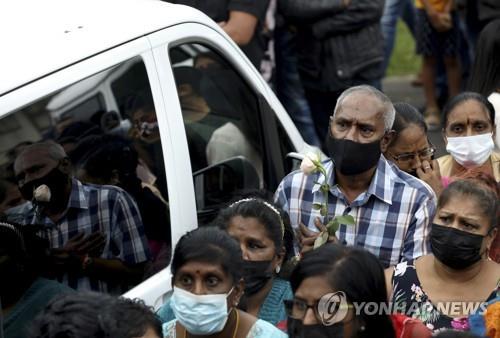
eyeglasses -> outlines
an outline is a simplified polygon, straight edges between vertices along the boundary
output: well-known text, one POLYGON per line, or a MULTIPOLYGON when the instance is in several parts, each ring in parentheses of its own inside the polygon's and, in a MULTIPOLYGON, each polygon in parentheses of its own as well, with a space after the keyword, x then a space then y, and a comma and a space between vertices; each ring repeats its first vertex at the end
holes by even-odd
MULTIPOLYGON (((292 300, 284 300, 285 307, 287 315, 292 318, 300 320, 304 319, 308 310, 308 309, 312 309, 317 320, 320 322, 322 321, 323 313, 320 313, 318 303, 319 305, 320 300, 316 301, 314 304, 310 305, 303 300, 296 298, 292 300)), ((334 306, 329 311, 334 313, 341 308, 341 303, 336 303, 339 305, 329 304, 334 306)), ((352 304, 346 304, 347 308, 352 308, 352 304)))
POLYGON ((415 156, 417 156, 422 160, 429 160, 435 152, 435 148, 431 147, 430 147, 421 151, 412 153, 404 153, 397 155, 391 155, 396 161, 401 162, 408 162, 412 160, 414 160, 415 156))

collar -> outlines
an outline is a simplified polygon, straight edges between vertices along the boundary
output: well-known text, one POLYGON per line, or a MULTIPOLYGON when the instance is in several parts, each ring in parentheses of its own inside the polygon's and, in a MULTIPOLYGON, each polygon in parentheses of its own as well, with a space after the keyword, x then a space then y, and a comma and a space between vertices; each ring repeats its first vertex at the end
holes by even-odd
POLYGON ((86 191, 83 184, 78 180, 74 178, 72 178, 72 187, 70 196, 67 209, 75 208, 78 209, 88 209, 89 205, 88 200, 86 196, 86 191))
MULTIPOLYGON (((365 200, 366 200, 372 195, 376 197, 387 204, 392 205, 392 198, 394 186, 393 181, 391 178, 392 169, 389 163, 382 154, 376 168, 374 175, 368 188, 366 191, 365 200)), ((326 171, 330 187, 330 191, 335 197, 336 193, 335 173, 333 161, 329 160, 323 162, 326 171)), ((320 191, 321 185, 325 183, 326 178, 318 172, 314 177, 315 182, 312 189, 313 194, 320 191)))

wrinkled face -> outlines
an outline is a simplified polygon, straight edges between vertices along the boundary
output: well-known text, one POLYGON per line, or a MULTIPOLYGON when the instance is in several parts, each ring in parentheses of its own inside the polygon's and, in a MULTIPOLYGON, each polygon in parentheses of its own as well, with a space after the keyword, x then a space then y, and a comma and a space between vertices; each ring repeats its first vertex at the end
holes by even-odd
POLYGON ((346 139, 360 143, 370 143, 381 139, 385 134, 384 130, 383 109, 379 101, 374 97, 365 93, 353 93, 344 99, 341 107, 331 120, 330 129, 333 137, 339 139, 346 139))
POLYGON ((482 253, 490 246, 496 234, 496 231, 492 231, 489 236, 486 236, 491 226, 488 216, 482 213, 477 201, 471 196, 459 194, 450 198, 447 204, 438 209, 434 219, 434 223, 444 226, 451 227, 463 231, 478 235, 485 236, 481 250, 482 253))
POLYGON ((490 119, 489 115, 484 107, 477 101, 471 99, 458 104, 449 114, 447 124, 444 129, 445 141, 446 143, 446 137, 456 137, 471 136, 494 132, 493 123, 490 119))
POLYGON ((415 174, 417 168, 421 167, 424 160, 430 161, 433 154, 432 148, 428 141, 427 136, 422 128, 414 124, 410 124, 409 126, 400 132, 397 138, 390 145, 385 153, 386 158, 393 161, 400 169, 411 174, 415 174))

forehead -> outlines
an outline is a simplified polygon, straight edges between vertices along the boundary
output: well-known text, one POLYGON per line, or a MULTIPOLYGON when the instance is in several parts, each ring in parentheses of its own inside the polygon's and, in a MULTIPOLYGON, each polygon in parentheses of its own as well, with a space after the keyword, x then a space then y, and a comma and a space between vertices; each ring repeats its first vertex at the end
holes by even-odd
POLYGON ((324 276, 315 276, 309 277, 304 279, 296 291, 295 296, 298 298, 306 300, 313 301, 317 300, 324 296, 324 295, 335 291, 330 285, 326 277, 324 276))
POLYGON ((248 235, 262 234, 266 234, 266 230, 265 225, 260 222, 257 218, 253 217, 243 217, 239 215, 233 217, 229 220, 228 229, 228 233, 240 233, 248 235))
POLYGON ((23 151, 16 159, 14 165, 14 171, 17 173, 22 171, 30 167, 38 165, 46 165, 57 162, 50 156, 49 148, 43 147, 30 147, 23 151))
POLYGON ((457 193, 449 199, 447 203, 440 206, 439 210, 443 212, 448 212, 454 214, 459 217, 463 217, 473 219, 487 219, 487 215, 484 214, 482 210, 479 206, 480 201, 478 201, 476 197, 468 194, 457 193))
POLYGON ((491 123, 489 114, 486 110, 483 105, 475 100, 467 100, 458 105, 449 113, 448 118, 448 124, 460 122, 466 123, 468 120, 473 121, 482 121, 486 122, 491 123))
POLYGON ((396 149, 404 150, 409 152, 419 150, 430 146, 426 135, 423 129, 414 124, 411 124, 400 132, 395 141, 390 147, 396 149))
POLYGON ((382 103, 374 96, 368 93, 359 92, 351 94, 342 100, 340 107, 335 115, 335 119, 340 119, 355 120, 361 123, 370 123, 374 124, 378 122, 383 123, 383 115, 384 115, 382 103))
POLYGON ((209 274, 218 274, 223 276, 229 278, 220 264, 206 262, 196 261, 187 261, 184 265, 180 267, 177 274, 189 274, 203 276, 209 274))

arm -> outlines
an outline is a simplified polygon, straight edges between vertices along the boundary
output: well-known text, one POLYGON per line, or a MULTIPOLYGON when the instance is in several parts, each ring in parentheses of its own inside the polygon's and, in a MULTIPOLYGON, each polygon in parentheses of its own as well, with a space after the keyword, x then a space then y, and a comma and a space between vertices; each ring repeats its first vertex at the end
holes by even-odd
POLYGON ((405 239, 403 244, 402 253, 400 259, 402 261, 406 260, 407 261, 412 260, 430 253, 429 235, 436 208, 436 199, 434 194, 430 197, 424 198, 416 211, 410 224, 407 230, 405 239))
POLYGON ((394 271, 394 267, 390 267, 386 269, 385 268, 384 272, 386 284, 387 294, 388 299, 386 300, 389 302, 391 301, 392 297, 393 288, 392 283, 392 278, 394 271))
POLYGON ((269 4, 269 0, 230 0, 227 8, 229 15, 228 20, 225 22, 219 23, 223 29, 233 40, 238 46, 244 46, 250 42, 255 33, 259 21, 264 22, 266 14, 269 4))
POLYGON ((347 7, 351 0, 281 0, 279 3, 279 7, 282 14, 288 19, 294 21, 308 20, 310 21, 326 17, 330 15, 343 10, 347 7))
POLYGON ((229 19, 226 23, 222 23, 221 26, 223 29, 231 38, 238 46, 243 46, 249 43, 254 35, 258 20, 254 15, 243 12, 237 11, 231 11, 229 15, 229 19))
POLYGON ((331 34, 338 34, 347 33, 358 30, 370 24, 375 23, 380 21, 383 11, 384 4, 383 0, 353 0, 345 10, 339 13, 327 17, 314 24, 312 27, 315 37, 320 39, 331 34))

